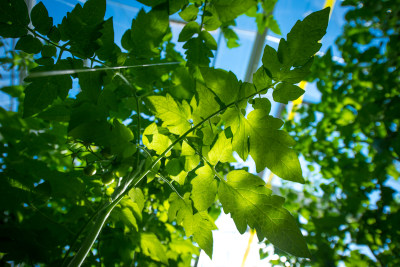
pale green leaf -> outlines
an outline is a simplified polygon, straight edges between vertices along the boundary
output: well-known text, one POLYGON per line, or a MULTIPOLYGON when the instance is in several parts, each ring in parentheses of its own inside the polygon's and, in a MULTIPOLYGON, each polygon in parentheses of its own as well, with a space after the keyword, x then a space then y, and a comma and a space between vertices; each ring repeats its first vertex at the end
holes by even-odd
POLYGON ((212 219, 205 210, 201 212, 197 213, 193 216, 193 222, 192 226, 193 230, 193 238, 196 243, 201 247, 210 258, 212 258, 213 246, 213 241, 212 230, 216 230, 217 228, 212 219))
POLYGON ((256 229, 259 240, 262 241, 265 237, 273 244, 282 250, 299 257, 310 257, 306 243, 295 221, 289 212, 282 207, 284 200, 282 197, 271 195, 272 192, 266 186, 264 181, 259 177, 248 173, 242 170, 230 172, 227 176, 227 182, 220 183, 218 194, 225 213, 230 213, 240 233, 244 233, 248 226, 256 229))
POLYGON ((227 138, 226 137, 224 132, 220 132, 218 136, 218 138, 216 142, 211 149, 208 154, 209 160, 211 164, 215 165, 219 162, 234 162, 235 160, 233 157, 232 144, 232 140, 227 138))
MULTIPOLYGON (((216 112, 220 109, 220 107, 218 103, 215 99, 215 95, 201 83, 197 81, 196 86, 196 91, 198 95, 198 100, 196 100, 197 104, 194 109, 193 114, 193 120, 194 124, 197 124, 210 115, 216 112)), ((195 100, 195 98, 192 99, 195 100)))
POLYGON ((196 170, 197 177, 191 181, 192 187, 191 198, 193 201, 195 208, 199 211, 207 210, 215 200, 216 195, 217 191, 217 182, 214 178, 214 173, 212 169, 207 165, 206 165, 196 170))
MULTIPOLYGON (((172 143, 172 141, 165 135, 159 133, 157 127, 157 126, 154 122, 147 127, 146 128, 143 133, 143 143, 148 149, 155 150, 158 155, 162 154, 172 143)), ((168 152, 165 156, 169 156, 171 152, 168 152)))
POLYGON ((140 243, 141 249, 144 255, 148 256, 152 259, 156 261, 161 262, 165 264, 168 264, 168 259, 164 247, 154 233, 142 233, 140 236, 140 243))
POLYGON ((170 204, 168 211, 168 217, 170 222, 176 220, 177 224, 182 225, 185 229, 186 233, 188 236, 192 234, 192 228, 191 228, 193 217, 192 201, 189 199, 190 193, 186 193, 183 197, 183 199, 180 198, 176 193, 172 193, 169 198, 168 200, 170 204))
POLYGON ((253 82, 258 91, 264 89, 268 87, 272 84, 272 80, 271 79, 268 75, 264 67, 262 65, 253 75, 253 82))
POLYGON ((189 104, 184 100, 183 100, 182 104, 175 102, 174 98, 168 94, 165 96, 151 96, 147 98, 153 106, 155 115, 163 121, 163 127, 167 127, 171 133, 181 135, 191 128, 191 125, 189 121, 191 117, 191 113, 189 104))
POLYGON ((139 210, 142 211, 144 207, 144 202, 145 202, 143 193, 142 192, 140 188, 132 188, 129 192, 129 194, 128 194, 132 201, 137 205, 139 210))

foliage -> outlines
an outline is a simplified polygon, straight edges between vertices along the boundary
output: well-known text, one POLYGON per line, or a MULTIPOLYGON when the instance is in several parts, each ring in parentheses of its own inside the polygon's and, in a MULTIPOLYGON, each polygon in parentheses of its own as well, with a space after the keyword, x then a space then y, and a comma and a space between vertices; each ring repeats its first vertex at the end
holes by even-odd
POLYGON ((0 109, 1 173, 1 262, 12 261, 17 263, 78 266, 82 264, 111 266, 118 265, 161 266, 189 266, 193 256, 200 254, 192 242, 197 243, 211 258, 213 245, 212 234, 221 206, 226 213, 230 213, 241 233, 249 227, 257 229, 260 240, 267 238, 279 248, 299 257, 310 257, 307 246, 294 218, 283 206, 284 198, 273 195, 260 178, 243 170, 234 170, 230 164, 234 150, 245 160, 251 155, 260 171, 267 167, 283 179, 304 183, 299 162, 293 148, 296 142, 281 128, 284 122, 269 115, 271 103, 260 96, 273 88, 275 101, 287 102, 298 98, 299 89, 295 84, 307 75, 327 25, 329 9, 316 12, 296 24, 286 39, 281 39, 278 51, 266 46, 262 65, 254 75, 254 84, 238 81, 234 73, 208 67, 217 45, 209 31, 233 20, 258 3, 251 0, 238 0, 228 5, 223 1, 139 1, 153 7, 147 12, 142 8, 122 38, 122 49, 114 43, 112 18, 105 20, 106 0, 87 0, 84 5, 79 4, 63 18, 61 25, 54 25, 44 5, 40 1, 29 14, 23 0, 0 1, 0 36, 18 38, 16 48, 35 55, 35 66, 30 69, 23 92, 17 97, 20 103, 17 113, 0 109), (177 12, 189 22, 178 36, 184 43, 186 59, 174 50, 169 27, 169 16, 177 12), (74 81, 80 85, 80 92, 75 96, 70 92, 74 81), (247 103, 252 103, 254 110, 246 114, 247 103))
MULTIPOLYGON (((313 174, 320 173, 324 179, 317 188, 315 184, 307 183, 300 198, 290 192, 287 203, 292 210, 296 209, 305 220, 302 226, 307 232, 306 239, 313 256, 311 266, 338 266, 340 261, 349 266, 396 266, 400 264, 399 213, 399 192, 394 185, 398 184, 400 153, 400 137, 398 129, 400 118, 399 55, 399 1, 348 1, 342 3, 351 7, 345 16, 347 23, 342 34, 336 43, 344 62, 333 61, 330 50, 314 63, 310 81, 316 80, 317 86, 322 95, 321 103, 304 105, 299 109, 294 122, 286 124, 286 128, 295 138, 297 148, 309 163, 309 168, 313 174)), ((303 260, 297 259, 298 266, 311 265, 303 260)))

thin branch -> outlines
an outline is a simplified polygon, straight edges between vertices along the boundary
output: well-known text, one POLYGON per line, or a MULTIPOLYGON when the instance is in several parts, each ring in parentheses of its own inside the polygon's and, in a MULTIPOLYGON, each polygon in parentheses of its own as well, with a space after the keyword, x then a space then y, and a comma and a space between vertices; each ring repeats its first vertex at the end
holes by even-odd
POLYGON ((92 220, 99 214, 102 209, 102 205, 101 202, 99 206, 97 209, 86 222, 82 227, 78 233, 74 236, 74 240, 72 244, 64 256, 61 266, 65 266, 66 260, 67 259, 69 254, 71 251, 75 246, 79 239, 79 237, 87 227, 92 220))
MULTIPOLYGON (((137 144, 140 145, 141 137, 141 127, 140 110, 140 97, 136 96, 137 113, 137 144)), ((137 167, 139 166, 139 162, 140 154, 138 149, 136 154, 137 158, 137 167)))
POLYGON ((163 181, 167 183, 176 194, 183 200, 183 198, 177 190, 169 180, 164 177, 164 176, 159 173, 157 173, 153 171, 150 172, 152 172, 160 177, 163 181))
MULTIPOLYGON (((35 78, 53 76, 65 75, 69 75, 79 73, 93 72, 109 70, 116 70, 133 68, 144 67, 160 66, 167 65, 176 65, 181 63, 179 62, 167 62, 163 63, 156 63, 137 65, 108 67, 94 68, 75 69, 55 70, 51 71, 35 72, 29 74, 29 78, 35 78)), ((117 75, 122 78, 122 74, 117 75)), ((69 50, 65 49, 63 50, 67 51, 69 50)), ((124 81, 128 83, 130 82, 124 81)))

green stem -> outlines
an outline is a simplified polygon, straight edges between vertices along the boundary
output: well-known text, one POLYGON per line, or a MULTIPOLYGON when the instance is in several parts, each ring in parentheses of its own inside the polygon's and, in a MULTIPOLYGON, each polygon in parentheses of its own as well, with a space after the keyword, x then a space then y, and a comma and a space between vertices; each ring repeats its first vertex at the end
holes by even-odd
MULTIPOLYGON (((137 145, 140 145, 141 127, 140 110, 140 97, 139 97, 135 94, 137 109, 137 117, 138 115, 137 122, 137 145)), ((138 148, 136 155, 137 153, 137 169, 139 166, 139 161, 140 151, 138 148)))
POLYGON ((86 237, 77 253, 68 265, 70 267, 81 266, 88 254, 90 250, 101 231, 107 219, 114 208, 119 202, 122 198, 117 201, 109 202, 105 204, 104 209, 100 212, 95 221, 87 237, 86 237))
POLYGON ((92 220, 99 214, 102 208, 102 205, 99 205, 99 206, 97 209, 86 222, 77 234, 75 235, 74 240, 70 247, 66 253, 63 259, 61 266, 65 266, 66 260, 69 254, 75 246, 78 241, 79 237, 84 231, 92 220))
POLYGON ((183 200, 183 198, 178 191, 172 184, 169 180, 159 173, 158 174, 158 175, 164 182, 168 184, 175 193, 183 200))

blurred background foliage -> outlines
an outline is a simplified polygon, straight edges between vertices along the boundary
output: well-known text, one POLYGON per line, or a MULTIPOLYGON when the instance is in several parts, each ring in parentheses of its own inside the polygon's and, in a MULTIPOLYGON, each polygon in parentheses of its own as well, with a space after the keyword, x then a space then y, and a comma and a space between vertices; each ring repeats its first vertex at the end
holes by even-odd
POLYGON ((400 117, 400 1, 364 1, 346 0, 341 3, 350 8, 345 17, 347 21, 342 34, 335 43, 341 54, 343 62, 333 61, 330 50, 323 56, 315 59, 309 82, 315 82, 322 95, 320 103, 300 106, 293 121, 285 123, 286 130, 297 140, 297 149, 308 163, 311 174, 302 193, 298 195, 281 188, 282 194, 288 196, 289 209, 298 215, 313 257, 311 261, 291 258, 292 263, 301 266, 338 266, 341 262, 348 266, 400 266, 400 232, 399 193, 400 139, 399 129, 400 117))

